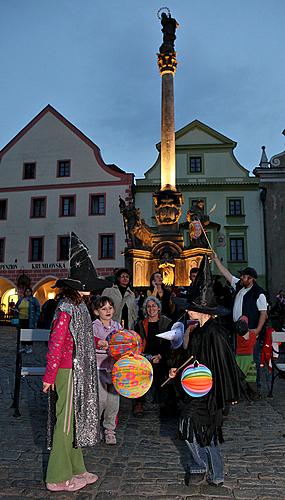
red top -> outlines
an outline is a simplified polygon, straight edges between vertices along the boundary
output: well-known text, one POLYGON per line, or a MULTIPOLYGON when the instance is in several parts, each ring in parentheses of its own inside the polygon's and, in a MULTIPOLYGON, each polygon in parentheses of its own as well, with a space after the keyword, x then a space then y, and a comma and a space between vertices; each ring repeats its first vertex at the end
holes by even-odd
POLYGON ((48 346, 46 370, 43 378, 43 382, 53 384, 55 381, 57 373, 59 368, 72 368, 74 341, 69 329, 69 325, 71 318, 68 313, 61 311, 56 319, 53 323, 48 346))
POLYGON ((237 345, 236 354, 239 355, 249 355, 253 354, 254 347, 256 342, 256 336, 254 332, 250 331, 249 332, 249 339, 247 340, 243 337, 239 335, 237 335, 237 345))

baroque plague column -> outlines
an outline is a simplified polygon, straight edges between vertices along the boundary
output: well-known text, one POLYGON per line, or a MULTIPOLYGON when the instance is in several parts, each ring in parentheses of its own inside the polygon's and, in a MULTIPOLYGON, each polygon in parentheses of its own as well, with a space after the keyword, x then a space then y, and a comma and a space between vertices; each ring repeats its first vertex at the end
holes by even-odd
POLYGON ((174 46, 178 24, 171 14, 168 8, 164 7, 157 12, 162 25, 163 41, 157 55, 162 84, 161 115, 161 150, 160 154, 161 168, 160 189, 153 196, 157 228, 150 228, 141 217, 140 209, 135 207, 134 203, 126 204, 124 200, 120 199, 120 210, 123 216, 127 242, 128 246, 125 251, 126 265, 132 273, 134 286, 148 286, 150 275, 159 269, 163 275, 164 283, 171 285, 184 286, 189 284, 189 271, 191 267, 198 265, 204 253, 210 253, 209 248, 185 248, 182 234, 179 227, 179 220, 181 216, 181 206, 184 202, 182 194, 176 188, 175 124, 174 119, 174 75, 177 67, 176 54, 174 46))

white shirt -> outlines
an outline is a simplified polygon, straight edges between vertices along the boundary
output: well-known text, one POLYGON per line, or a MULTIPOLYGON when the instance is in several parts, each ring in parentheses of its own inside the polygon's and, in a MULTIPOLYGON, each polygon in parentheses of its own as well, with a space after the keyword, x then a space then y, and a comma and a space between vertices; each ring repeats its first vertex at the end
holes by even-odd
MULTIPOLYGON (((235 323, 242 315, 243 299, 243 298, 246 293, 251 289, 251 287, 247 288, 243 287, 237 294, 235 298, 233 309, 233 319, 235 323)), ((259 311, 267 311, 267 301, 265 296, 262 292, 258 298, 256 302, 257 307, 259 311)), ((233 275, 231 283, 231 287, 235 290, 236 290, 236 284, 241 280, 233 275)))

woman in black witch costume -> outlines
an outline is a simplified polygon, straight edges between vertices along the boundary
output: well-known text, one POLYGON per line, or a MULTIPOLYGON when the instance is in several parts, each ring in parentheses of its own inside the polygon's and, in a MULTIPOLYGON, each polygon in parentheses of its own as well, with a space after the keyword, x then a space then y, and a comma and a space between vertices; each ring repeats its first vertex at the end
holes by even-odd
MULTIPOLYGON (((181 415, 179 428, 181 436, 185 441, 189 450, 189 480, 191 484, 199 484, 206 479, 211 484, 222 486, 224 478, 223 462, 217 442, 223 442, 222 432, 223 416, 223 410, 229 402, 238 401, 242 390, 242 382, 243 376, 236 363, 227 339, 228 335, 226 331, 214 317, 229 313, 222 307, 217 305, 213 292, 212 279, 208 258, 204 255, 195 282, 199 294, 191 303, 186 306, 190 319, 199 321, 199 325, 194 330, 190 337, 188 345, 185 351, 185 360, 191 356, 201 364, 205 364, 211 371, 213 378, 213 387, 205 396, 193 398, 187 395, 187 401, 181 415)), ((176 374, 176 368, 172 368, 169 375, 173 378, 176 374)))

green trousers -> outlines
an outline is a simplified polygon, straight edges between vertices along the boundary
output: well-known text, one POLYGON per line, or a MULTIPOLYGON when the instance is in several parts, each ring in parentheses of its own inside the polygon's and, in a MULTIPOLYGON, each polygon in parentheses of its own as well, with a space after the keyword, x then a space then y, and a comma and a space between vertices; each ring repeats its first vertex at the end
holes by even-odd
POLYGON ((245 375, 246 377, 246 381, 249 382, 247 383, 256 382, 256 367, 253 359, 253 355, 236 355, 236 360, 238 365, 245 375))
POLYGON ((73 448, 74 422, 73 399, 73 378, 71 369, 59 369, 57 375, 55 383, 58 399, 56 405, 56 413, 57 421, 54 429, 52 449, 50 454, 46 477, 46 483, 60 483, 71 479, 74 475, 86 472, 81 448, 73 448))

